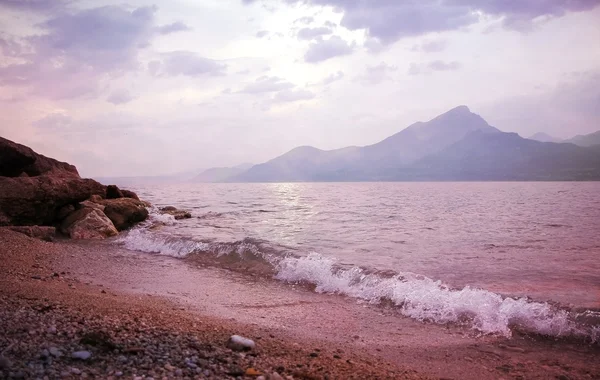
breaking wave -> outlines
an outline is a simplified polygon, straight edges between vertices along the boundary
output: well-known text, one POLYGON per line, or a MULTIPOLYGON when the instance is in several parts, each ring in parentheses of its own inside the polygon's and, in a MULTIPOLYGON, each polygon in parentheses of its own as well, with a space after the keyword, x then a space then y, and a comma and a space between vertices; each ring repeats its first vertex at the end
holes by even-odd
POLYGON ((391 304, 401 314, 419 321, 441 324, 454 324, 467 326, 482 334, 496 334, 509 337, 515 331, 554 337, 573 337, 600 343, 600 312, 588 310, 577 312, 546 302, 537 302, 527 298, 515 298, 468 286, 461 289, 454 289, 440 281, 412 273, 385 273, 354 266, 345 268, 335 260, 317 253, 301 255, 256 239, 246 239, 234 242, 216 242, 196 240, 165 234, 140 227, 131 231, 116 241, 127 249, 182 258, 196 264, 217 266, 256 276, 264 276, 288 283, 307 285, 319 293, 343 295, 376 305, 391 304))

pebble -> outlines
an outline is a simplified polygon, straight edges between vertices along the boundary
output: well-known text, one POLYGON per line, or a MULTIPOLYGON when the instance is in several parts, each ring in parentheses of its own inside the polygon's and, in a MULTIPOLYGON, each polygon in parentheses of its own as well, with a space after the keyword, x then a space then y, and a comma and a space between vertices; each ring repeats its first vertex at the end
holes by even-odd
POLYGON ((123 376, 123 372, 119 371, 118 370, 115 374, 116 377, 120 377, 123 376))
POLYGON ((10 368, 12 364, 9 359, 5 357, 0 355, 0 369, 6 369, 10 368))
POLYGON ((85 360, 89 359, 92 355, 89 351, 77 351, 72 353, 72 358, 81 360, 85 360))
POLYGON ((80 370, 77 368, 73 368, 75 367, 71 368, 70 372, 76 375, 80 375, 81 374, 81 370, 80 370))
POLYGON ((269 380, 283 380, 283 378, 279 373, 275 372, 273 373, 269 376, 269 380))
POLYGON ((51 334, 56 334, 57 332, 57 330, 55 326, 50 326, 52 327, 48 328, 47 332, 51 334))
POLYGON ((255 348, 255 342, 250 339, 237 335, 232 335, 229 339, 226 345, 228 349, 229 348, 235 351, 244 351, 251 350, 255 348))
POLYGON ((50 354, 51 355, 57 358, 61 356, 62 356, 62 354, 60 350, 58 348, 54 347, 50 347, 48 350, 50 354))

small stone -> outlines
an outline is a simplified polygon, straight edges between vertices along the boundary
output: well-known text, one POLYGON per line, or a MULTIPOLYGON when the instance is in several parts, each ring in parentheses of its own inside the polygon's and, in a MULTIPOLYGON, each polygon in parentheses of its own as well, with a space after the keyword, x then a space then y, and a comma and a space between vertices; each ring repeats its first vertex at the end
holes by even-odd
POLYGON ((319 356, 320 355, 316 352, 312 352, 311 354, 310 352, 310 357, 311 357, 315 358, 319 356))
POLYGON ((0 356, 0 369, 9 369, 12 365, 12 364, 9 359, 1 355, 0 356))
POLYGON ((52 327, 48 328, 47 332, 51 334, 56 334, 57 332, 57 330, 55 326, 50 326, 52 327))
POLYGON ((60 350, 58 348, 54 347, 50 347, 48 350, 50 354, 51 355, 57 358, 61 356, 62 356, 62 354, 60 350))
POLYGON ((176 369, 175 371, 175 375, 179 377, 181 377, 183 375, 183 371, 180 369, 176 369))
POLYGON ((197 368, 197 365, 196 364, 191 362, 187 362, 187 366, 193 369, 197 368))
POLYGON ((50 356, 50 354, 48 350, 47 349, 43 349, 45 350, 42 350, 40 355, 42 356, 40 357, 46 358, 50 356))
POLYGON ((121 363, 124 363, 128 361, 127 357, 126 357, 122 355, 121 355, 117 357, 117 361, 121 363))
POLYGON ((229 339, 226 345, 229 349, 236 351, 247 351, 251 350, 255 348, 255 342, 250 339, 237 335, 232 335, 229 339))
POLYGON ((283 380, 283 377, 277 372, 272 373, 269 377, 269 380, 283 380))
POLYGON ((265 376, 261 376, 263 375, 259 376, 255 379, 258 380, 266 380, 265 376))
POLYGON ((252 368, 248 368, 245 372, 245 376, 256 377, 261 376, 261 373, 256 370, 257 369, 252 368))
POLYGON ((72 358, 80 360, 87 360, 93 355, 88 351, 77 351, 72 353, 72 358))
POLYGON ((33 275, 32 277, 31 275, 31 278, 36 280, 40 280, 42 279, 41 276, 37 275, 33 275))
POLYGON ((113 374, 117 377, 119 377, 123 376, 123 372, 119 371, 118 371, 113 374))
POLYGON ((77 368, 73 368, 75 367, 71 368, 70 372, 76 375, 80 375, 81 373, 81 371, 77 368))

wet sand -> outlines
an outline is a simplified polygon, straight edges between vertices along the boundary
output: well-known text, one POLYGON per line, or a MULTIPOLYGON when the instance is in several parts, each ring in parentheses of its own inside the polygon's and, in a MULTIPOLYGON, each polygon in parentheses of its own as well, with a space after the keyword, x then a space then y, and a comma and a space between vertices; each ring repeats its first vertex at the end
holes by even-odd
MULTIPOLYGON (((530 379, 600 379, 600 348, 585 343, 550 340, 537 337, 520 336, 511 338, 479 336, 466 329, 422 323, 401 316, 392 308, 360 304, 356 300, 310 292, 302 287, 296 287, 260 278, 253 278, 219 268, 193 267, 183 260, 128 251, 114 245, 103 243, 84 243, 68 241, 52 243, 38 241, 4 230, 0 235, 0 270, 5 274, 0 281, 2 299, 29 303, 42 302, 58 302, 72 312, 117 317, 140 315, 147 319, 149 324, 168 331, 175 329, 197 336, 202 341, 222 348, 229 335, 236 333, 256 339, 260 355, 252 359, 252 363, 240 359, 240 366, 252 366, 266 374, 281 370, 282 375, 297 378, 379 378, 530 379)), ((224 351, 218 355, 235 355, 224 351)))

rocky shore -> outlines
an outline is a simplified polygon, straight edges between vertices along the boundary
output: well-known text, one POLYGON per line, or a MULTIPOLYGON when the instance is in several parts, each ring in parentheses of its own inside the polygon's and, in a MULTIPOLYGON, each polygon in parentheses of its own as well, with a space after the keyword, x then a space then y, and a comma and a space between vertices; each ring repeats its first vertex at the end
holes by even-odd
POLYGON ((63 243, 45 242, 5 229, 0 229, 0 274, 0 330, 0 378, 51 379, 93 378, 98 379, 169 379, 173 378, 202 379, 254 378, 259 379, 342 379, 393 378, 420 379, 425 377, 370 356, 359 355, 334 347, 308 345, 304 342, 285 342, 256 327, 188 312, 162 298, 127 294, 83 282, 61 264, 72 251, 66 250, 63 243), (234 334, 242 335, 256 343, 250 350, 227 343, 234 334))

